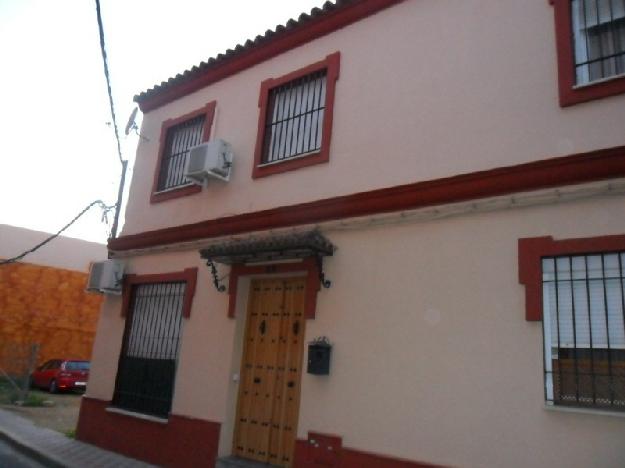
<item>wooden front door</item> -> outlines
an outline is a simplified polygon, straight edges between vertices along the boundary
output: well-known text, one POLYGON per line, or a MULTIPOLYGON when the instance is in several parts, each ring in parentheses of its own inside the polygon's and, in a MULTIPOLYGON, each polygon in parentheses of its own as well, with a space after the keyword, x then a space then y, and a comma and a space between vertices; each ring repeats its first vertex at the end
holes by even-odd
POLYGON ((280 466, 292 466, 299 408, 300 386, 305 320, 304 314, 305 278, 261 279, 252 281, 248 308, 233 448, 234 455, 280 466))

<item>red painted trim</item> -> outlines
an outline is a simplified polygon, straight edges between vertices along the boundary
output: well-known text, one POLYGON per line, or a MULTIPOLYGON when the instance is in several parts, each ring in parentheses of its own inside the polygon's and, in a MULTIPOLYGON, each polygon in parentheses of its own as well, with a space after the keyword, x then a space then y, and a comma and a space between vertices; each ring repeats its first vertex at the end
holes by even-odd
POLYGON ((294 463, 298 468, 316 468, 320 467, 333 468, 363 468, 440 468, 440 465, 436 465, 420 462, 343 447, 342 440, 340 436, 309 432, 306 440, 300 439, 296 440, 294 463))
POLYGON ((332 128, 335 91, 336 82, 339 76, 340 64, 340 52, 328 55, 325 59, 275 79, 271 78, 263 81, 261 85, 259 100, 260 107, 252 177, 257 178, 293 170, 312 165, 328 162, 332 128), (327 69, 326 82, 326 93, 324 118, 322 130, 322 139, 319 151, 296 159, 288 160, 261 167, 263 153, 266 121, 268 112, 269 92, 276 87, 323 69, 327 69))
POLYGON ((315 317, 317 294, 320 288, 319 273, 318 266, 314 258, 306 258, 298 263, 273 264, 267 265, 248 265, 238 264, 232 265, 230 272, 228 291, 229 296, 228 317, 234 319, 236 308, 236 299, 238 287, 238 279, 242 276, 246 276, 264 274, 277 274, 299 272, 306 272, 306 279, 305 318, 310 319, 314 319, 315 317))
POLYGON ((124 275, 121 316, 126 317, 129 311, 132 286, 134 285, 156 283, 180 281, 186 282, 186 286, 182 314, 184 318, 190 318, 192 303, 196 288, 198 267, 188 268, 180 272, 140 275, 132 274, 124 275))
POLYGON ((211 101, 201 108, 173 119, 168 119, 162 123, 159 141, 158 158, 154 175, 151 195, 149 200, 152 204, 201 192, 202 187, 198 185, 188 185, 161 192, 157 191, 159 175, 160 175, 162 161, 166 148, 165 144, 167 135, 169 129, 179 124, 196 117, 202 115, 206 116, 204 124, 202 142, 209 141, 216 105, 216 101, 211 101))
POLYGON ((121 251, 256 231, 294 226, 379 213, 413 209, 540 189, 588 182, 625 176, 625 146, 613 148, 466 174, 365 192, 215 219, 173 227, 124 236, 109 240, 108 246, 110 250, 121 251))
POLYGON ((570 0, 549 0, 554 7, 554 17, 558 67, 558 81, 560 105, 564 107, 610 96, 625 93, 625 77, 619 77, 596 83, 582 86, 575 88, 576 84, 573 43, 573 37, 570 0))
POLYGON ((404 0, 359 0, 318 17, 289 29, 284 30, 243 51, 238 52, 231 56, 222 58, 208 69, 187 80, 166 86, 166 88, 143 97, 137 96, 135 100, 143 112, 148 112, 200 89, 288 51, 376 13, 399 3, 404 0))
POLYGON ((518 258, 519 282, 525 286, 526 306, 526 321, 542 321, 542 273, 541 258, 548 256, 584 254, 619 251, 625 250, 625 235, 613 235, 599 237, 555 240, 550 236, 518 239, 518 258))
POLYGON ((204 466, 214 466, 218 451, 220 423, 170 414, 169 421, 165 424, 105 411, 110 402, 88 397, 82 397, 76 435, 77 439, 85 442, 157 465, 194 468, 204 466))

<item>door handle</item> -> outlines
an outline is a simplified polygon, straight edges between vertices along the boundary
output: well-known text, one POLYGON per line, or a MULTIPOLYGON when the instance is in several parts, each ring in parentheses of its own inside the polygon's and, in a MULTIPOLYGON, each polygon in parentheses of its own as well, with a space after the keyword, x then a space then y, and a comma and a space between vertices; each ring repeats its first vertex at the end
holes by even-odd
POLYGON ((266 330, 266 321, 264 320, 262 320, 259 327, 259 332, 260 330, 261 335, 264 335, 266 330))
POLYGON ((253 379, 254 383, 260 383, 261 381, 262 380, 258 377, 257 377, 253 379))

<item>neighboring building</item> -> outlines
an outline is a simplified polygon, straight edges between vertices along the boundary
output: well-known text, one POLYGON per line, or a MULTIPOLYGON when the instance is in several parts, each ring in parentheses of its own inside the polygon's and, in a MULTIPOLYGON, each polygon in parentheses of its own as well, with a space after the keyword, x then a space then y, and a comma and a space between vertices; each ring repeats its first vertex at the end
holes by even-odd
POLYGON ((559 0, 527 1, 352 0, 329 4, 136 96, 144 116, 123 236, 108 243, 110 251, 126 266, 125 295, 105 297, 96 339, 90 385, 82 404, 77 438, 166 466, 212 466, 216 457, 239 456, 282 466, 313 467, 608 467, 625 466, 625 279, 625 12, 622 1, 559 0), (182 169, 191 146, 220 138, 233 145, 234 163, 229 183, 210 178, 205 186, 187 184, 182 169), (332 345, 329 374, 318 376, 323 345, 309 353, 308 343, 326 336, 332 345))
MULTIPOLYGON (((102 296, 85 292, 90 262, 107 259, 106 245, 61 236, 17 262, 0 266, 0 357, 0 367, 11 370, 16 367, 16 362, 2 362, 9 359, 3 351, 10 352, 5 347, 12 349, 20 345, 39 344, 38 363, 55 358, 69 358, 86 359, 90 358, 102 300, 102 296)), ((0 225, 0 259, 11 258, 33 247, 48 238, 51 234, 7 225, 0 225)))

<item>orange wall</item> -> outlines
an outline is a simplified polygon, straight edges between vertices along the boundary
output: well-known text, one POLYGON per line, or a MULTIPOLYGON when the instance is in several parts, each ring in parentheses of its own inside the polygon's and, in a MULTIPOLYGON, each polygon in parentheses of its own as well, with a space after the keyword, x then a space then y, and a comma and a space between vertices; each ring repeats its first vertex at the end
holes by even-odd
POLYGON ((16 263, 0 267, 0 340, 7 342, 24 343, 39 343, 41 347, 38 360, 39 364, 49 359, 66 357, 82 359, 90 359, 102 299, 101 295, 85 293, 87 273, 23 263, 16 263))

